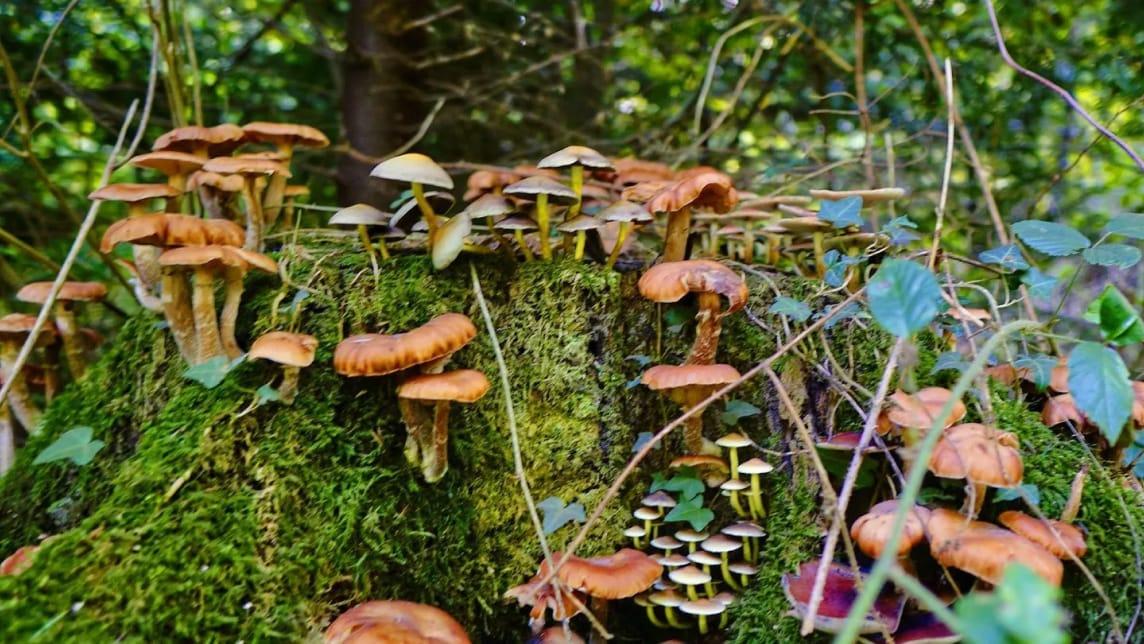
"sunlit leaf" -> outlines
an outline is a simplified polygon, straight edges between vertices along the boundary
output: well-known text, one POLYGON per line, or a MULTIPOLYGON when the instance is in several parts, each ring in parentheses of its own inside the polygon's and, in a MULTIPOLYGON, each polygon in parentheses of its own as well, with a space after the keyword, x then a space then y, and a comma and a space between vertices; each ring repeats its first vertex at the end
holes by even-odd
POLYGON ((653 492, 662 490, 677 493, 681 500, 689 499, 701 495, 705 488, 704 482, 699 479, 693 468, 680 468, 670 479, 659 473, 654 474, 652 483, 649 489, 653 492))
POLYGON ((897 217, 884 225, 881 232, 888 236, 891 244, 897 246, 902 246, 920 239, 920 235, 916 233, 917 225, 907 217, 897 217))
POLYGON ((551 496, 536 504, 537 509, 542 512, 542 529, 546 535, 552 534, 566 525, 583 523, 586 519, 584 506, 577 502, 566 505, 564 501, 557 497, 551 496))
POLYGON ((1118 354, 1113 350, 1095 342, 1081 342, 1073 348, 1068 359, 1069 374, 1068 379, 1069 390, 1078 409, 1100 429, 1102 433, 1111 443, 1115 443, 1129 418, 1134 398, 1127 368, 1118 354))
POLYGON ((889 332, 899 337, 909 336, 926 326, 939 313, 940 289, 935 276, 921 265, 907 260, 891 259, 885 261, 869 283, 867 289, 870 308, 876 321, 889 332))
POLYGON ((1125 244, 1113 243, 1104 243, 1088 249, 1083 254, 1084 259, 1089 263, 1094 265, 1115 267, 1123 269, 1130 268, 1141 261, 1142 254, 1139 248, 1125 244))
POLYGON ((1013 223, 1012 230, 1027 246, 1041 253, 1057 257, 1072 255, 1090 246, 1090 240, 1078 231, 1068 226, 1059 223, 1047 221, 1027 220, 1013 223))
POLYGON ((1099 326, 1106 341, 1122 346, 1134 344, 1144 340, 1144 323, 1137 308, 1112 284, 1108 284, 1100 296, 1091 302, 1085 313, 1085 319, 1099 326))
POLYGON ((860 196, 852 196, 835 201, 824 201, 818 214, 819 219, 829 222, 836 228, 844 228, 852 226, 860 226, 864 223, 860 213, 864 202, 860 196))
POLYGON ((1017 245, 1013 244, 1009 244, 994 248, 984 251, 978 255, 978 259, 987 264, 997 265, 1003 269, 1012 271, 1023 270, 1030 268, 1029 264, 1023 258, 1017 245))
POLYGON ((1144 238, 1144 214, 1134 213, 1126 213, 1112 217, 1103 229, 1104 234, 1119 235, 1139 240, 1144 238))
POLYGON ((84 466, 91 462, 95 456, 106 444, 102 441, 92 439, 93 429, 87 426, 79 426, 65 432, 50 445, 42 450, 34 460, 34 464, 43 464, 67 459, 78 466, 84 466))
POLYGON ((681 500, 664 518, 664 522, 688 522, 693 530, 702 531, 714 518, 713 511, 702 506, 703 496, 699 495, 694 497, 681 500))

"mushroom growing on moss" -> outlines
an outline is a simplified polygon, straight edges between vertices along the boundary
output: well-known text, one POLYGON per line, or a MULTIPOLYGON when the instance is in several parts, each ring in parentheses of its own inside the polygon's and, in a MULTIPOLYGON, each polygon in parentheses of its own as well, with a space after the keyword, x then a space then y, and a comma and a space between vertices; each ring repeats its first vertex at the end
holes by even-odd
POLYGON ((573 220, 580 214, 584 189, 584 169, 594 170, 613 170, 613 164, 609 159, 593 149, 585 146, 571 145, 547 156, 537 164, 537 168, 548 169, 570 168, 570 183, 575 196, 575 201, 571 205, 565 218, 565 222, 573 220))
POLYGON ((219 319, 220 337, 224 351, 229 358, 236 359, 244 353, 236 340, 236 328, 244 287, 244 277, 249 270, 256 270, 277 275, 278 266, 275 260, 264 254, 236 247, 220 246, 220 261, 224 284, 224 303, 219 319))
MULTIPOLYGON (((838 633, 849 614, 857 597, 860 578, 848 566, 834 562, 829 562, 822 596, 814 622, 815 630, 827 633, 838 633)), ((878 596, 869 611, 863 616, 859 633, 870 634, 885 631, 893 633, 897 628, 905 607, 905 597, 895 592, 888 584, 878 596)), ((782 578, 783 590, 797 617, 801 619, 807 614, 814 584, 820 563, 819 559, 801 564, 797 573, 785 573, 782 578)))
MULTIPOLYGON (((128 208, 128 218, 141 217, 149 212, 149 203, 160 198, 168 200, 178 197, 183 192, 166 184, 142 184, 118 183, 107 185, 89 194, 88 199, 100 201, 114 201, 126 203, 128 208)), ((137 248, 133 249, 133 258, 144 284, 149 291, 156 291, 161 278, 158 262, 158 251, 152 248, 137 248)))
POLYGON ((997 519, 1001 525, 1039 545, 1060 559, 1070 559, 1074 557, 1083 557, 1087 551, 1087 545, 1083 533, 1066 521, 1044 520, 1013 510, 1000 513, 997 519))
POLYGON ((262 335, 253 342, 248 355, 249 360, 262 359, 282 365, 283 377, 277 389, 279 398, 284 404, 291 405, 296 396, 301 368, 310 366, 313 362, 318 340, 312 335, 280 331, 273 331, 262 335))
POLYGON ((746 284, 738 274, 720 263, 708 260, 688 260, 661 263, 648 270, 640 279, 638 285, 641 295, 647 299, 660 303, 677 302, 690 292, 697 293, 699 310, 696 316, 697 323, 695 339, 685 364, 708 365, 715 363, 722 318, 741 309, 747 301, 749 294, 746 284), (720 297, 728 298, 727 309, 722 309, 720 297))
MULTIPOLYGON (((375 270, 377 266, 377 257, 367 229, 368 226, 385 227, 389 225, 390 215, 368 204, 360 203, 342 208, 334 213, 328 221, 329 225, 344 226, 355 226, 364 250, 366 251, 375 270)), ((381 254, 384 259, 389 259, 390 254, 383 240, 380 245, 381 254)))
MULTIPOLYGON (((397 393, 410 436, 416 444, 417 452, 411 460, 415 464, 420 463, 425 480, 430 483, 438 482, 448 470, 448 419, 451 402, 472 403, 483 397, 490 385, 484 374, 477 370, 464 369, 437 374, 424 374, 412 377, 399 386, 397 393), (434 404, 434 417, 431 428, 423 427, 420 414, 408 413, 407 407, 420 402, 434 404)), ((407 458, 411 445, 407 442, 407 458)))
POLYGON ((602 221, 589 215, 580 215, 576 217, 569 219, 557 226, 557 230, 567 235, 576 237, 573 257, 575 261, 582 261, 584 254, 588 231, 597 231, 605 224, 602 221))
MULTIPOLYGON (((294 149, 298 147, 323 148, 329 146, 329 140, 324 134, 315 128, 305 125, 285 123, 253 122, 242 126, 245 141, 273 144, 283 164, 289 169, 292 160, 294 149)), ((275 173, 271 178, 265 194, 262 200, 267 224, 273 224, 278 218, 285 195, 287 175, 275 173)))
MULTIPOLYGON (((689 410, 721 387, 739 379, 741 374, 732 366, 721 364, 690 364, 677 366, 671 365, 657 365, 645 371, 641 378, 642 383, 655 391, 666 391, 669 397, 685 411, 689 410)), ((701 454, 705 452, 718 452, 719 448, 713 444, 709 445, 703 435, 702 413, 696 413, 686 420, 684 428, 684 446, 689 454, 701 454)))
POLYGON ((597 213, 597 217, 606 222, 618 222, 619 228, 616 239, 605 264, 606 268, 613 268, 622 253, 625 242, 635 226, 649 223, 655 220, 651 214, 641 205, 627 201, 621 200, 614 203, 597 213))
POLYGON ((537 223, 539 231, 541 257, 546 260, 552 259, 552 254, 549 237, 551 233, 550 220, 550 205, 558 203, 570 204, 577 201, 577 195, 572 189, 555 179, 546 176, 539 175, 529 177, 505 187, 502 192, 507 195, 536 202, 537 223))
POLYGON ((508 216, 495 224, 495 229, 500 230, 512 231, 515 240, 526 262, 533 260, 533 254, 524 236, 526 232, 536 231, 538 227, 535 221, 526 215, 520 214, 508 216))
POLYGON ((722 602, 715 599, 700 599, 687 601, 682 603, 679 608, 683 613, 692 615, 697 617, 697 624, 698 630, 701 635, 706 635, 709 631, 708 618, 718 615, 722 615, 718 625, 721 629, 726 624, 726 607, 722 602))
POLYGON ((390 335, 380 334, 364 334, 347 337, 336 347, 334 357, 335 372, 348 377, 368 377, 383 376, 418 365, 424 373, 440 373, 450 356, 469 342, 476 336, 476 328, 467 316, 457 313, 448 313, 434 318, 427 323, 409 332, 390 335))
MULTIPOLYGON (((891 535, 893 525, 898 506, 896 498, 875 504, 868 512, 860 517, 852 524, 850 532, 852 538, 862 552, 873 558, 879 558, 891 535)), ((908 554, 916 544, 925 539, 925 526, 930 514, 929 509, 915 505, 909 512, 898 547, 897 556, 901 558, 908 554)))
MULTIPOLYGON (((193 363, 198 364, 226 355, 222 341, 215 302, 215 276, 235 260, 230 247, 212 246, 186 246, 164 252, 160 257, 161 265, 173 271, 181 270, 192 274, 192 306, 195 333, 194 344, 197 348, 193 363)), ((239 295, 241 295, 241 278, 239 284, 239 295)))
POLYGON ((383 179, 410 183, 413 195, 427 225, 429 234, 429 250, 432 249, 438 226, 437 216, 425 195, 424 190, 425 185, 440 187, 451 191, 454 186, 452 178, 436 163, 428 156, 417 153, 408 153, 387 160, 375 166, 370 172, 371 176, 383 179))
MULTIPOLYGON (((35 325, 36 317, 28 314, 13 313, 0 317, 0 381, 11 381, 7 399, 3 404, 8 404, 19 422, 29 434, 37 433, 41 412, 33 400, 28 387, 25 369, 18 373, 13 370, 22 345, 35 325)), ((45 325, 36 343, 53 341, 56 330, 50 325, 45 325)))
POLYGON ((966 479, 969 493, 966 499, 966 510, 976 516, 982 508, 987 487, 1004 488, 1013 488, 1020 485, 1023 477, 1023 466, 1017 437, 1013 434, 975 423, 954 426, 945 431, 932 453, 928 465, 930 472, 940 478, 966 479))
POLYGON ((934 510, 926 524, 926 529, 932 555, 940 564, 963 570, 993 585, 1000 584, 1005 569, 1010 563, 1019 562, 1027 566, 1046 581, 1055 586, 1060 586, 1063 575, 1063 564, 1048 551, 1024 537, 989 523, 973 520, 957 512, 943 508, 934 510))
POLYGON ((433 606, 398 600, 371 601, 360 604, 343 613, 325 630, 324 644, 395 644, 421 642, 428 644, 469 644, 469 639, 462 626, 447 613, 433 606))
POLYGON ((264 232, 268 222, 260 194, 255 186, 256 178, 269 176, 273 179, 280 177, 283 182, 292 176, 286 165, 269 159, 241 157, 221 157, 211 159, 203 165, 202 170, 225 175, 241 175, 244 180, 243 198, 246 221, 246 235, 244 249, 261 252, 264 232))
POLYGON ((706 209, 720 214, 728 212, 736 205, 738 198, 729 176, 715 171, 697 173, 669 185, 649 199, 646 203, 647 210, 653 214, 668 213, 668 220, 664 243, 663 260, 667 262, 676 262, 686 259, 688 238, 691 225, 691 213, 693 209, 706 209))
MULTIPOLYGON (((74 306, 76 302, 92 302, 101 301, 107 296, 107 289, 104 284, 97 282, 64 282, 55 300, 54 311, 55 324, 64 348, 65 357, 71 377, 77 380, 83 376, 87 366, 85 354, 86 350, 75 315, 74 306)), ((45 281, 27 284, 17 292, 16 298, 20 301, 42 305, 46 302, 54 283, 45 281)))

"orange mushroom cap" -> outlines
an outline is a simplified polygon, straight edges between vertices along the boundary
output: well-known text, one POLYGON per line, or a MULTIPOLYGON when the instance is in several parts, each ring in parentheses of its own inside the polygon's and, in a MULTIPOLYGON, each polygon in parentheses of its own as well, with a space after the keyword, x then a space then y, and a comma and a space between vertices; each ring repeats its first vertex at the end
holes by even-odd
POLYGON ((936 445, 929 461, 929 470, 936 476, 943 478, 966 479, 971 482, 1001 488, 1010 488, 1020 486, 1023 476, 1023 464, 1019 450, 1019 444, 1015 435, 979 424, 972 423, 955 426, 947 429, 936 445))
POLYGON ((724 385, 736 381, 741 377, 739 373, 734 367, 724 364, 702 365, 689 364, 691 365, 657 365, 645 371, 641 377, 641 382, 653 390, 667 390, 695 386, 702 386, 706 387, 724 385))
POLYGON ((1083 533, 1076 527, 1062 521, 1050 520, 1045 521, 1018 511, 1004 511, 998 517, 999 524, 1041 546, 1060 559, 1068 559, 1073 555, 1081 558, 1087 551, 1087 545, 1083 533))
POLYGON ((274 331, 263 334, 252 343, 247 358, 252 359, 265 359, 279 364, 296 367, 309 367, 313 362, 318 342, 314 336, 304 334, 281 331, 274 331))
POLYGON ((219 219, 203 219, 187 215, 167 213, 155 213, 119 220, 108 227, 103 236, 100 247, 101 252, 108 253, 119 243, 165 247, 203 245, 242 246, 244 239, 244 229, 233 222, 219 219))
POLYGON ((399 398, 429 401, 449 401, 471 403, 483 397, 490 387, 489 381, 482 372, 470 369, 461 369, 438 374, 423 374, 409 378, 398 389, 397 394, 399 398))
MULTIPOLYGON (((899 390, 889 397, 889 405, 879 420, 879 433, 884 434, 894 427, 922 430, 928 430, 952 395, 948 389, 937 387, 926 387, 911 395, 899 390)), ((954 403, 951 413, 944 426, 949 427, 960 421, 967 413, 966 406, 959 400, 954 403)))
POLYGON ((175 197, 182 194, 179 190, 167 184, 117 183, 113 183, 102 187, 90 193, 87 197, 92 200, 112 201, 130 203, 138 203, 155 199, 175 197))
POLYGON ((1044 548, 1024 537, 989 523, 971 520, 953 510, 939 509, 933 511, 926 525, 932 555, 942 565, 956 567, 992 584, 999 584, 1005 569, 1010 563, 1019 562, 1027 566, 1048 582, 1059 587, 1063 576, 1063 567, 1060 561, 1044 548))
POLYGON ((389 335, 379 334, 364 334, 346 338, 337 346, 334 356, 334 368, 337 373, 350 377, 381 376, 446 357, 470 342, 476 336, 476 328, 467 316, 457 313, 449 313, 434 318, 424 325, 406 333, 389 335))
POLYGON ((264 122, 252 122, 242 126, 245 141, 287 145, 302 147, 322 148, 329 145, 329 138, 320 131, 310 126, 299 124, 264 122))
MULTIPOLYGON (((90 302, 103 300, 107 294, 107 289, 105 285, 99 282, 64 282, 57 296, 57 301, 75 301, 90 302)), ((20 301, 38 304, 43 304, 47 299, 53 285, 50 281, 28 283, 17 292, 16 298, 20 301)))
MULTIPOLYGON (((880 556, 891 535, 895 514, 898 509, 898 500, 892 499, 877 504, 853 523, 850 532, 851 536, 865 555, 875 558, 880 556)), ((931 512, 922 506, 914 506, 909 513, 897 551, 899 557, 904 556, 916 545, 925 538, 925 524, 931 512)))
MULTIPOLYGON (((719 213, 729 212, 739 201, 729 176, 715 171, 707 171, 684 178, 664 188, 647 202, 648 210, 653 213, 666 212, 676 212, 686 208, 693 208, 709 210, 719 213)), ((624 199, 636 201, 628 197, 624 199)))
POLYGON ((701 293, 713 293, 726 297, 728 301, 727 309, 720 314, 726 315, 739 310, 745 305, 749 296, 749 291, 741 276, 723 264, 710 260, 686 260, 662 263, 652 267, 640 278, 638 285, 641 295, 647 299, 659 303, 677 302, 690 292, 701 293))
POLYGON ((240 174, 246 176, 266 175, 275 174, 284 176, 288 178, 292 176, 286 165, 280 162, 263 158, 235 157, 217 157, 209 160, 201 166, 203 171, 221 174, 240 174))
POLYGON ((192 151, 205 148, 212 152, 227 153, 237 147, 242 141, 244 135, 242 129, 236 125, 230 124, 221 124, 208 127, 200 126, 188 126, 173 129, 157 138, 151 148, 156 151, 165 150, 192 151))
MULTIPOLYGON (((621 549, 613 555, 591 558, 570 557, 557 573, 557 577, 570 588, 582 591, 593 597, 605 599, 620 599, 633 596, 649 588, 661 575, 663 566, 648 555, 635 549, 621 549)), ((543 561, 537 576, 543 578, 549 575, 548 561, 543 561)), ((554 551, 553 559, 558 562, 564 555, 554 551)))
POLYGON ((162 150, 138 155, 129 160, 129 164, 136 167, 156 170, 167 176, 178 175, 187 175, 201 168, 204 160, 200 157, 187 153, 169 150, 162 150))
POLYGON ((1042 422, 1050 427, 1071 422, 1079 428, 1089 425, 1087 420, 1077 407, 1071 394, 1060 394, 1048 398, 1045 402, 1041 414, 1042 422))
POLYGON ((462 627, 447 613, 435 607, 401 600, 371 601, 360 604, 343 613, 327 628, 324 639, 327 644, 363 644, 367 643, 390 644, 410 644, 414 642, 426 644, 468 644, 470 640, 462 627))

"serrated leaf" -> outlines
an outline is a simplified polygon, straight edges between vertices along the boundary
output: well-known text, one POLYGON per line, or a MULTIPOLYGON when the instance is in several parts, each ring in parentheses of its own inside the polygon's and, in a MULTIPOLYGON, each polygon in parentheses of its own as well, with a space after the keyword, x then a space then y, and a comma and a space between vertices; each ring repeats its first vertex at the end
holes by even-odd
POLYGON ((983 644, 1065 644, 1071 640, 1065 630, 1066 614, 1060 603, 1061 590, 1050 584, 1022 563, 1011 563, 1006 567, 1000 584, 991 592, 976 591, 958 601, 954 608, 959 619, 960 633, 966 641, 983 644))
POLYGON ((725 406, 725 409, 720 418, 723 424, 730 426, 736 425, 741 419, 755 416, 761 414, 761 410, 757 407, 744 401, 735 399, 728 401, 725 406))
POLYGON ((1144 238, 1144 214, 1132 213, 1126 213, 1112 217, 1103 229, 1104 234, 1119 235, 1139 240, 1144 238))
POLYGON ((1095 342, 1080 342, 1070 353, 1068 359, 1068 383, 1070 392, 1079 411, 1098 427, 1110 443, 1115 443, 1130 417, 1134 396, 1127 369, 1121 358, 1115 351, 1095 342))
POLYGON ((917 263, 899 259, 890 259, 885 261, 869 283, 867 289, 870 309, 876 321, 886 330, 898 337, 909 336, 928 325, 937 314, 941 300, 940 288, 933 274, 917 263))
POLYGON ((1004 488, 998 489, 995 498, 998 501, 1007 501, 1027 499, 1030 504, 1034 506, 1039 506, 1041 502, 1041 494, 1038 486, 1034 484, 1022 484, 1013 488, 1004 488))
POLYGON ((1099 326, 1105 340, 1120 346, 1127 346, 1144 340, 1144 325, 1139 312, 1125 296, 1112 284, 1108 284, 1100 296, 1091 302, 1085 313, 1085 319, 1099 326))
POLYGON ((702 506, 702 495, 680 501, 664 518, 664 522, 688 522, 693 530, 702 531, 714 518, 714 512, 702 506))
POLYGON ((934 366, 931 370, 931 374, 935 374, 947 370, 953 370, 961 373, 970 365, 959 352, 953 351, 941 353, 937 358, 934 366))
POLYGON ((999 265, 1003 270, 1008 270, 1015 271, 1029 269, 1029 265, 1022 256, 1018 247, 1014 244, 1009 244, 994 248, 984 251, 978 255, 978 259, 987 264, 999 265))
POLYGON ((1041 253, 1057 257, 1069 256, 1088 248, 1091 244, 1090 240, 1078 231, 1068 226, 1059 223, 1047 221, 1026 220, 1012 224, 1012 230, 1027 246, 1041 253))
POLYGON ((545 499, 537 504, 537 509, 542 512, 542 528, 545 535, 550 535, 569 523, 576 524, 583 523, 586 519, 585 510, 582 504, 578 503, 565 504, 560 498, 553 496, 545 499))
POLYGON ((219 356, 189 368, 182 374, 186 378, 198 382, 208 389, 212 389, 218 386, 232 370, 244 360, 246 356, 240 356, 232 361, 223 356, 219 356))
POLYGON ((831 224, 836 228, 840 229, 852 226, 861 226, 864 222, 860 215, 864 200, 859 196, 852 196, 835 201, 824 201, 818 214, 818 218, 831 224))
POLYGON ((1124 269, 1132 267, 1141 261, 1142 254, 1140 249, 1126 244, 1112 243, 1104 243, 1088 249, 1083 254, 1084 259, 1090 264, 1102 266, 1110 266, 1124 269))
POLYGON ((804 322, 811 316, 812 312, 809 306, 803 302, 786 296, 778 296, 774 302, 768 310, 768 313, 785 316, 796 322, 804 322))
POLYGON ((1031 267, 1021 275, 1021 281, 1028 289, 1030 296, 1037 298, 1046 298, 1051 297, 1058 281, 1056 278, 1043 273, 1034 267, 1031 267))
POLYGON ((268 384, 263 384, 256 392, 256 405, 261 406, 270 402, 277 402, 281 400, 279 391, 275 388, 268 384))
POLYGON ((1027 370, 1029 378, 1033 381, 1038 390, 1042 390, 1050 384, 1052 369, 1057 366, 1058 362, 1056 358, 1042 354, 1033 354, 1018 357, 1014 360, 1013 365, 1016 369, 1027 370))
POLYGON ((78 426, 61 434, 59 438, 40 452, 34 460, 34 464, 43 464, 67 459, 78 466, 84 466, 91 462, 96 454, 105 446, 105 442, 98 440, 92 440, 93 430, 90 426, 78 426))

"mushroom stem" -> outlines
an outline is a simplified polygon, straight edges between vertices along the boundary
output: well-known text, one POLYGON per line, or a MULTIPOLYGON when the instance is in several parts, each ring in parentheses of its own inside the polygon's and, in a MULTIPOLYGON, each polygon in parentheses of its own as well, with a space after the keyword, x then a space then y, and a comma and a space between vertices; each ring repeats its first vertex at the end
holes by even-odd
POLYGON ((550 244, 550 228, 548 198, 547 194, 542 193, 537 196, 536 204, 538 221, 538 232, 540 243, 541 258, 545 260, 552 260, 552 254, 550 244))
POLYGON ((422 469, 426 482, 434 483, 440 480, 446 473, 448 469, 448 422, 450 407, 449 401, 437 401, 435 405, 434 416, 430 445, 422 445, 423 460, 422 469))
POLYGON ((432 248, 438 226, 437 216, 432 207, 425 197, 423 185, 417 182, 412 182, 411 187, 412 193, 416 201, 428 228, 429 249, 432 248))
POLYGON ((677 617, 673 607, 669 606, 665 606, 665 611, 669 625, 674 628, 684 628, 685 626, 677 617))
MULTIPOLYGON (((697 590, 696 589, 696 585, 692 584, 689 584, 686 586, 688 598, 692 601, 696 601, 699 599, 697 590)), ((692 548, 695 544, 691 544, 692 548)))
POLYGON ((704 453, 704 444, 702 414, 695 414, 686 420, 684 426, 684 445, 687 454, 700 454, 704 453))
POLYGON ((586 231, 577 231, 574 255, 574 259, 577 261, 581 261, 584 255, 586 243, 586 231))
MULTIPOLYGON (((271 176, 263 201, 266 224, 274 224, 278 219, 284 198, 287 179, 286 173, 276 173, 271 176)), ((282 165, 289 169, 292 160, 293 148, 292 143, 283 143, 276 146, 279 153, 283 157, 281 161, 282 165)))
POLYGON ((734 578, 734 577, 729 568, 729 557, 727 552, 723 552, 721 555, 721 571, 723 579, 734 592, 741 592, 741 587, 734 578))
POLYGON ((698 629, 700 634, 706 634, 708 631, 708 627, 707 616, 702 614, 698 616, 698 629))
POLYGON ((370 262, 375 274, 378 272, 378 266, 377 255, 373 245, 371 242, 366 226, 358 224, 357 228, 358 234, 364 248, 369 256, 370 262))
MULTIPOLYGON (((648 619, 656 628, 667 628, 667 624, 658 619, 656 614, 654 605, 649 604, 646 608, 646 611, 648 619)), ((0 467, 2 467, 3 463, 0 463, 0 467)), ((1 469, 0 473, 2 473, 1 469)))
POLYGON ((814 255, 816 273, 818 278, 821 279, 826 275, 826 269, 824 257, 824 233, 820 232, 815 232, 812 236, 814 255))
POLYGON ((743 263, 750 264, 754 262, 754 233, 749 222, 745 222, 743 228, 743 240, 742 259, 743 263))
MULTIPOLYGON (((582 165, 576 164, 571 167, 570 174, 570 186, 574 192, 576 197, 575 202, 571 204, 565 214, 564 221, 570 221, 580 214, 582 206, 584 175, 584 169, 582 165)), ((570 238, 565 238, 563 248, 566 255, 570 249, 570 238)), ((577 244, 581 244, 580 240, 583 233, 577 235, 577 244)), ((578 261, 579 256, 575 257, 578 261)))
POLYGON ((283 377, 277 391, 281 402, 287 405, 291 405, 296 398, 301 368, 296 366, 283 365, 283 377))
POLYGON ((261 251, 261 246, 263 231, 263 216, 256 196, 252 178, 246 178, 242 194, 246 223, 246 232, 244 249, 254 251, 261 251))
POLYGON ((976 519, 979 515, 983 507, 988 487, 984 484, 968 481, 966 487, 967 495, 961 511, 971 519, 976 519))
POLYGON ((161 297, 165 316, 173 337, 181 355, 187 363, 194 364, 198 353, 190 291, 183 276, 172 270, 164 270, 162 278, 162 288, 161 297))
POLYGON ((743 508, 739 498, 739 494, 737 490, 732 490, 730 493, 730 498, 731 504, 737 516, 744 517, 749 513, 743 508))
POLYGON ((751 494, 748 500, 753 512, 757 514, 757 518, 761 519, 766 516, 766 512, 762 502, 761 487, 760 478, 758 474, 751 474, 751 494))
POLYGON ((387 260, 391 258, 390 252, 384 239, 379 239, 377 246, 383 259, 387 260))
POLYGON ((53 400, 61 388, 61 383, 59 353, 59 344, 53 343, 44 347, 43 352, 44 382, 44 393, 45 401, 49 403, 53 400))
POLYGON ((13 368, 19 353, 19 345, 12 342, 4 342, 0 357, 0 372, 2 372, 4 381, 11 380, 7 401, 10 405, 12 413, 28 433, 32 435, 37 434, 41 412, 32 400, 23 371, 15 374, 13 368))
POLYGON ((222 346, 227 356, 232 360, 241 356, 244 352, 238 344, 236 337, 236 324, 244 288, 243 279, 245 272, 242 268, 229 267, 224 271, 225 289, 224 303, 220 317, 220 335, 222 346))
POLYGON ((136 266, 141 282, 147 291, 155 291, 161 280, 161 268, 157 260, 162 249, 152 246, 132 245, 133 260, 136 266))
POLYGON ((202 268, 195 268, 193 276, 193 288, 192 297, 195 332, 197 340, 197 352, 196 359, 198 363, 203 363, 224 354, 219 328, 215 304, 214 279, 210 269, 202 268))
POLYGON ((737 452, 738 448, 732 445, 729 449, 729 457, 730 475, 733 480, 739 480, 739 470, 738 472, 739 465, 737 452))
POLYGON ((685 207, 681 210, 669 213, 663 253, 663 260, 667 262, 680 261, 686 259, 688 238, 690 230, 691 216, 690 209, 685 207))
POLYGON ((407 461, 411 466, 420 467, 423 459, 422 449, 425 442, 424 435, 429 432, 430 421, 424 407, 415 400, 399 398, 398 402, 402 417, 407 429, 407 439, 405 445, 404 453, 407 461))
POLYGON ((74 311, 70 303, 58 301, 55 308, 55 322, 62 342, 66 362, 73 381, 81 378, 86 369, 85 350, 83 340, 79 335, 79 330, 74 311))
POLYGON ((521 250, 526 262, 529 262, 533 260, 533 256, 529 247, 523 235, 523 231, 518 229, 514 234, 517 243, 521 250))
POLYGON ((622 251, 625 242, 632 229, 632 223, 623 221, 619 223, 619 228, 616 240, 607 260, 605 266, 608 269, 612 269, 615 265, 622 251))
POLYGON ((498 248, 503 252, 507 252, 510 257, 512 257, 511 249, 505 236, 500 231, 496 229, 494 218, 493 216, 486 216, 485 221, 486 227, 498 244, 498 248))
POLYGON ((1070 494, 1060 516, 1060 521, 1067 524, 1071 524, 1075 519, 1080 510, 1084 487, 1088 472, 1088 464, 1085 464, 1075 476, 1070 487, 1070 494))
POLYGON ((15 456, 15 437, 8 405, 5 403, 0 403, 0 476, 2 476, 10 469, 14 462, 15 456))
POLYGON ((685 364, 709 365, 715 362, 721 330, 720 297, 717 293, 701 292, 698 296, 699 311, 696 316, 696 336, 685 364))

